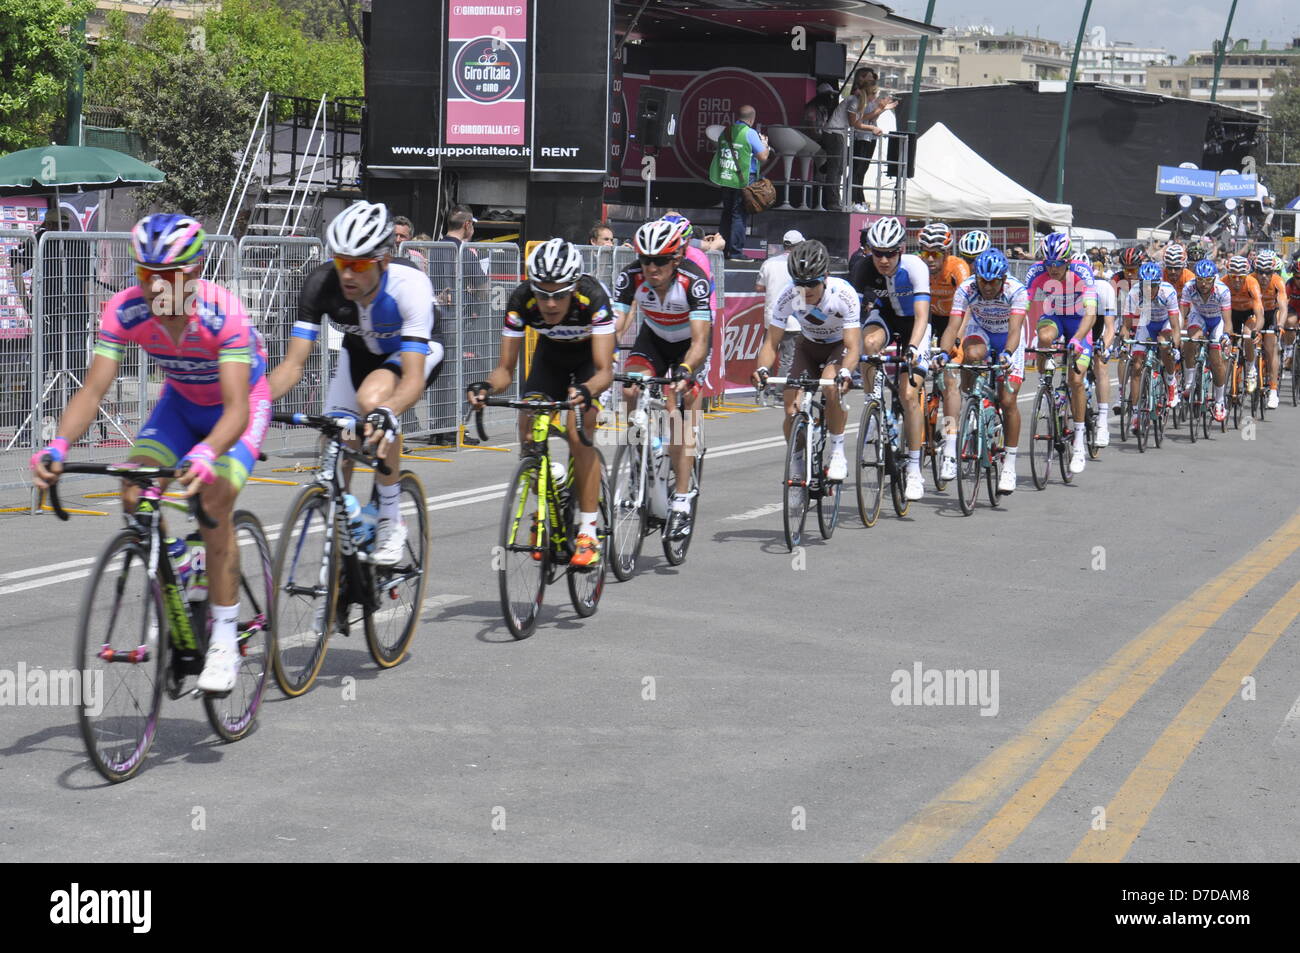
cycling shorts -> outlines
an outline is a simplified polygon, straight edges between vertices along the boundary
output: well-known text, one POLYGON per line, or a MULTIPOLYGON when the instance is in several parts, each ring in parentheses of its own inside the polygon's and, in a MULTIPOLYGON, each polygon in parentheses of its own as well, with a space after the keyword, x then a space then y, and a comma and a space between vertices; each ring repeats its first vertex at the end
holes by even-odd
MULTIPOLYGON (((997 360, 1006 347, 1009 332, 991 333, 976 323, 972 323, 966 334, 966 342, 976 339, 984 342, 988 349, 986 360, 997 360)), ((1009 377, 1011 383, 1017 387, 1024 381, 1025 350, 1022 338, 1015 350, 1011 363, 1009 377)))
POLYGON ((567 400, 570 387, 576 384, 584 384, 595 375, 595 368, 590 340, 576 343, 554 343, 546 338, 540 338, 533 356, 529 372, 521 387, 521 399, 536 399, 541 398, 556 401, 567 400))
MULTIPOLYGON (((401 361, 403 351, 377 355, 364 348, 350 348, 345 345, 337 353, 337 361, 326 396, 325 413, 329 415, 347 415, 360 419, 362 415, 357 399, 357 391, 368 376, 375 371, 382 368, 400 378, 402 374, 401 361)), ((424 355, 425 365, 426 387, 431 386, 436 380, 441 370, 444 347, 439 341, 429 341, 429 354, 424 355)))
MULTIPOLYGON (((646 323, 641 328, 625 362, 625 372, 648 372, 652 376, 662 377, 667 375, 671 368, 682 363, 691 346, 690 339, 676 342, 665 341, 646 323)), ((695 389, 699 388, 698 382, 707 378, 709 370, 709 359, 707 355, 700 367, 692 369, 696 380, 695 389)))
MULTIPOLYGON (((181 397, 168 383, 145 425, 138 436, 131 455, 146 457, 161 466, 172 467, 196 445, 204 441, 212 431, 223 411, 223 404, 200 405, 181 397)), ((247 428, 231 449, 216 460, 215 471, 239 490, 251 475, 270 422, 272 404, 268 380, 264 377, 251 388, 249 399, 249 420, 247 428)))

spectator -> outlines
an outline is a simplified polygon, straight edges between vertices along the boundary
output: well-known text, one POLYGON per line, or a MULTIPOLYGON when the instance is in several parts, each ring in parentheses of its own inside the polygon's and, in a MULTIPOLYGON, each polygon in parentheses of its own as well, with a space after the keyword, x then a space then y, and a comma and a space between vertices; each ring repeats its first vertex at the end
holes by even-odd
POLYGON ((743 254, 748 215, 744 202, 743 189, 756 178, 760 163, 767 160, 770 154, 767 138, 754 130, 756 111, 753 106, 745 105, 738 110, 738 119, 719 136, 718 145, 709 173, 710 180, 722 190, 722 215, 719 230, 725 241, 725 252, 727 257, 738 260, 747 260, 743 254))
POLYGON ((614 232, 611 226, 604 222, 595 222, 589 231, 588 240, 589 244, 593 246, 604 247, 613 247, 615 244, 614 232))
POLYGON ((1031 257, 1023 246, 1015 246, 1011 249, 1011 253, 1010 257, 1014 260, 1031 260, 1031 257))
POLYGON ((822 204, 829 211, 842 211, 842 188, 847 136, 849 132, 847 102, 841 102, 834 85, 824 82, 817 87, 817 95, 805 105, 805 124, 809 129, 810 136, 820 143, 826 155, 819 172, 824 183, 822 204))
POLYGON ((478 293, 484 291, 488 285, 487 277, 477 254, 473 249, 468 249, 462 254, 460 246, 472 241, 477 220, 467 205, 454 205, 448 215, 446 232, 439 241, 455 244, 455 249, 448 248, 434 249, 430 255, 429 274, 439 306, 446 308, 454 305, 454 289, 457 273, 457 258, 461 260, 461 279, 465 293, 478 293))
MULTIPOLYGON (((770 319, 778 297, 792 282, 787 266, 790 248, 804 241, 804 236, 798 230, 789 230, 783 236, 781 252, 770 256, 759 269, 754 289, 765 295, 764 316, 764 328, 770 319)), ((800 328, 797 320, 792 316, 787 319, 786 335, 782 342, 777 375, 784 376, 788 373, 798 335, 800 328)))
POLYGON ((866 172, 866 166, 874 156, 877 138, 883 132, 874 122, 883 112, 896 108, 898 101, 879 90, 877 72, 869 66, 857 70, 854 75, 853 88, 844 105, 848 126, 853 129, 854 141, 852 170, 854 212, 866 212, 870 210, 865 201, 865 192, 862 185, 866 172))
POLYGON ((413 225, 410 219, 404 216, 398 216, 393 219, 394 230, 393 235, 398 254, 407 258, 427 273, 428 269, 427 259, 422 253, 415 249, 405 250, 402 247, 404 243, 412 241, 413 225))

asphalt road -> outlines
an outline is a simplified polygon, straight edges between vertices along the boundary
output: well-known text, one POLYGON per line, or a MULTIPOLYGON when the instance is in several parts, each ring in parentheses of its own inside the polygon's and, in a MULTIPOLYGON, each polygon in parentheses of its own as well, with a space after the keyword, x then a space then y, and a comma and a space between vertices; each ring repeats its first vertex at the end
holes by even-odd
MULTIPOLYGON (((360 635, 334 640, 315 689, 292 701, 271 687, 255 733, 233 746, 217 741, 195 700, 168 701, 147 765, 130 783, 107 786, 88 764, 71 707, 17 705, 0 712, 0 860, 959 860, 1300 861, 1294 822, 1300 803, 1300 626, 1300 497, 1296 469, 1300 411, 1285 405, 1256 427, 1251 441, 1232 431, 1192 446, 1182 433, 1145 455, 1118 440, 1071 485, 1032 490, 1023 451, 1021 489, 996 509, 960 516, 953 489, 913 504, 909 516, 864 528, 847 505, 834 538, 789 555, 781 534, 779 413, 772 409, 711 419, 699 533, 683 568, 668 567, 651 537, 640 577, 608 585, 596 616, 577 620, 562 584, 549 590, 541 626, 531 640, 513 642, 501 619, 490 555, 513 453, 461 452, 453 463, 413 462, 433 500, 430 580, 419 633, 404 664, 378 672, 360 635), (929 670, 974 672, 975 699, 935 690, 929 670)), ((86 564, 117 526, 112 517, 3 517, 0 571, 1 669, 68 668, 86 564)), ((269 525, 279 524, 293 490, 253 484, 240 499, 269 525)))

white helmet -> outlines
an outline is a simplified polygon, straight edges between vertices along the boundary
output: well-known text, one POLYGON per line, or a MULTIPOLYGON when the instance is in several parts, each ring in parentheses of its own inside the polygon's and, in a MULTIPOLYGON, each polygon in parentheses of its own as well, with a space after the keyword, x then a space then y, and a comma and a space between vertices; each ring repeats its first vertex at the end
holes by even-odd
POLYGON ((973 230, 964 233, 956 246, 959 254, 968 259, 973 259, 991 247, 991 241, 987 233, 980 230, 973 230))
POLYGON ((638 255, 655 256, 676 253, 684 248, 683 233, 677 222, 660 219, 646 223, 639 227, 634 237, 634 249, 638 255))
POLYGON ((900 247, 903 243, 906 235, 904 227, 896 218, 887 217, 876 220, 869 228, 866 237, 866 243, 869 248, 881 250, 900 247))
POLYGON ((933 250, 947 250, 952 246, 953 238, 952 229, 944 222, 933 222, 922 229, 918 237, 918 243, 922 249, 933 250))
POLYGON ((579 278, 583 271, 583 264, 580 252, 569 242, 562 238, 552 238, 536 246, 530 254, 527 262, 528 276, 533 281, 571 284, 579 278))
POLYGON ((1179 243, 1171 243, 1164 249, 1163 262, 1165 268, 1174 269, 1179 269, 1185 267, 1187 259, 1186 247, 1179 243))
POLYGON ((326 230, 326 243, 331 255, 354 257, 369 257, 392 245, 393 225, 385 204, 359 201, 351 205, 333 219, 326 230))

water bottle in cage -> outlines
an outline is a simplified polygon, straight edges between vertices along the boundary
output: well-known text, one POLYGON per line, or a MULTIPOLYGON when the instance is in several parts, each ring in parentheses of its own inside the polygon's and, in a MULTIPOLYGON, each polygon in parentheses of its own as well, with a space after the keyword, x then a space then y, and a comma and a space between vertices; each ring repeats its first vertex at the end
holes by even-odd
POLYGON ((200 533, 196 531, 187 536, 185 541, 189 550, 190 570, 186 597, 187 601, 195 603, 205 601, 208 597, 208 576, 206 572, 206 550, 200 533))
POLYGON ((178 588, 184 593, 191 574, 191 552, 184 539, 170 537, 164 540, 176 576, 178 588))

